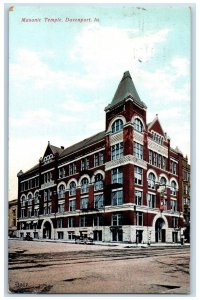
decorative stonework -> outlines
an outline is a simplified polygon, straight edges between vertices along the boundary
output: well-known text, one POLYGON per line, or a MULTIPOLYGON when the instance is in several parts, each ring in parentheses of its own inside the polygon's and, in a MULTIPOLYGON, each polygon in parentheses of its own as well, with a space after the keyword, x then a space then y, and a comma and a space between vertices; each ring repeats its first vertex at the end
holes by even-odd
POLYGON ((139 143, 143 145, 144 143, 144 138, 143 134, 138 132, 138 131, 135 130, 134 133, 134 141, 139 143))
POLYGON ((105 171, 106 171, 115 167, 116 167, 128 164, 130 163, 131 164, 136 165, 142 168, 147 169, 147 162, 136 158, 135 156, 131 155, 126 155, 119 159, 107 162, 105 165, 105 171))
POLYGON ((148 138, 148 148, 153 151, 158 153, 159 154, 168 158, 168 148, 153 141, 152 139, 148 138))
POLYGON ((111 145, 115 144, 119 142, 123 142, 123 131, 121 131, 115 134, 112 134, 110 137, 110 145, 111 145))
POLYGON ((56 185, 54 181, 53 180, 48 182, 47 182, 41 185, 40 191, 41 190, 52 187, 56 185))

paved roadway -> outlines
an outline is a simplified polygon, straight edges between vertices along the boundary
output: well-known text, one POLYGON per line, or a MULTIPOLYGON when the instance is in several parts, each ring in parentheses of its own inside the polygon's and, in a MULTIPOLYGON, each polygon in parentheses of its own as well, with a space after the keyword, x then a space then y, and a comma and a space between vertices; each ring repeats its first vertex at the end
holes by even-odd
POLYGON ((188 294, 190 291, 189 285, 190 277, 189 273, 190 255, 190 251, 189 247, 161 247, 137 248, 122 244, 118 246, 84 245, 61 243, 43 242, 31 241, 9 240, 9 262, 8 273, 9 289, 11 293, 23 293, 27 294, 31 293, 68 294, 111 294, 115 293, 120 294, 188 294))

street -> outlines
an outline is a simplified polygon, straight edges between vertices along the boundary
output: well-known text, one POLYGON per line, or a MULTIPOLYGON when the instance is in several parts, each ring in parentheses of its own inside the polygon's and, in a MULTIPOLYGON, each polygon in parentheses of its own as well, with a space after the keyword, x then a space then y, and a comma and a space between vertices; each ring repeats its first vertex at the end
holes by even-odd
POLYGON ((126 293, 137 294, 186 294, 190 293, 190 272, 189 268, 190 260, 190 248, 186 246, 151 247, 145 248, 122 244, 116 245, 95 245, 73 244, 54 242, 13 240, 9 240, 8 244, 9 260, 8 277, 10 293, 27 293, 72 294, 110 294, 115 293, 122 294, 126 293))

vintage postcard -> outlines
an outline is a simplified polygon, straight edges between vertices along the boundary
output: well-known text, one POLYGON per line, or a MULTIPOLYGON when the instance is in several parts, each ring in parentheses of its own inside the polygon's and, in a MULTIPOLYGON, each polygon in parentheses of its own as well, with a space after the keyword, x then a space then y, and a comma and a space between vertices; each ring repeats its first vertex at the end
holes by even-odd
POLYGON ((172 4, 89 4, 17 4, 9 6, 9 177, 8 284, 9 294, 141 294, 190 295, 190 260, 190 158, 191 54, 191 24, 192 10, 188 5, 172 4))

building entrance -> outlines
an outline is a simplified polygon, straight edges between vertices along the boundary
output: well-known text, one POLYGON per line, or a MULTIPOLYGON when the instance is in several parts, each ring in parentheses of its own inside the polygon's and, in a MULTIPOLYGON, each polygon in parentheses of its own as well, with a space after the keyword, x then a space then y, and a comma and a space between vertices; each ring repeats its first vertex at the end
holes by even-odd
POLYGON ((51 225, 47 220, 44 224, 43 231, 43 238, 46 239, 51 239, 51 225))
POLYGON ((159 243, 160 242, 164 243, 165 241, 166 243, 166 231, 163 227, 165 226, 165 223, 163 219, 162 218, 158 218, 160 219, 157 219, 155 226, 155 241, 159 243))

